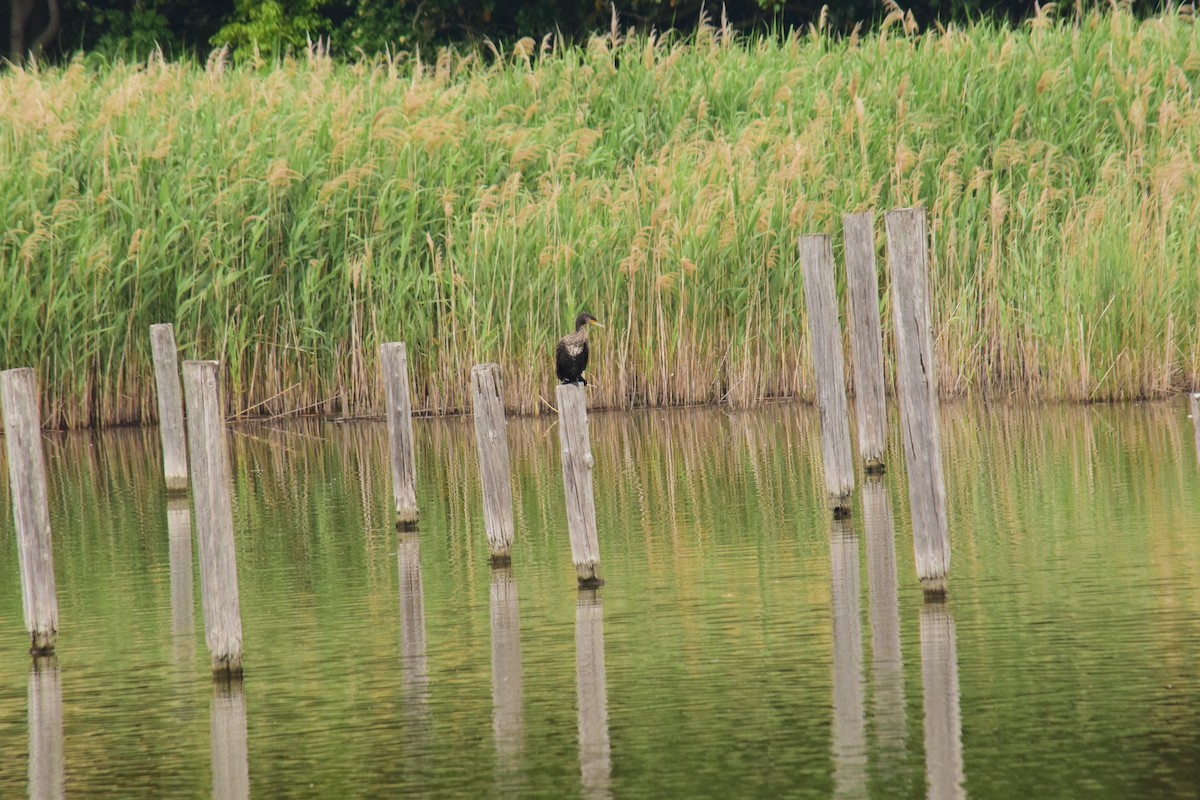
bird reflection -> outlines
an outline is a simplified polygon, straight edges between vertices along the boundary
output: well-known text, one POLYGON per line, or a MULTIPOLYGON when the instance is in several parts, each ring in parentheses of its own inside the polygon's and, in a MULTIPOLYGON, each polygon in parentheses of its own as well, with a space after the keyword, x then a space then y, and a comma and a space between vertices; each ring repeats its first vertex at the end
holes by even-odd
POLYGON ((920 614, 920 632, 925 713, 924 727, 926 762, 927 796, 930 800, 961 800, 966 797, 964 786, 960 702, 956 647, 956 633, 952 615, 944 599, 927 599, 920 614))
POLYGON ((56 800, 65 797, 65 770, 62 690, 57 662, 55 656, 39 656, 34 658, 28 681, 28 729, 29 736, 28 787, 30 800, 56 800))
POLYGON ((195 648, 194 627, 193 563, 190 512, 190 501, 186 498, 172 498, 167 500, 167 523, 169 539, 169 555, 172 622, 176 661, 181 664, 190 662, 194 655, 195 648))
POLYGON ((517 586, 510 567, 498 567, 491 571, 490 611, 492 644, 493 710, 493 726, 498 765, 503 775, 515 775, 518 771, 524 736, 523 703, 523 687, 521 671, 520 632, 517 586))
POLYGON ((583 796, 587 798, 611 798, 611 759, 607 717, 607 697, 604 656, 603 621, 602 603, 598 591, 593 589, 581 589, 578 596, 576 614, 576 670, 579 723, 579 745, 583 796))
POLYGON ((864 693, 858 540, 848 520, 834 519, 831 530, 831 560, 833 627, 833 728, 834 797, 863 797, 866 789, 866 761, 864 693))
POLYGON ((426 658, 426 641, 422 575, 419 545, 419 538, 415 535, 402 535, 398 542, 399 590, 403 691, 409 710, 419 717, 427 714, 428 702, 428 674, 426 658))
POLYGON ((868 477, 862 488, 863 517, 866 542, 872 658, 872 715, 874 740, 879 772, 888 778, 896 777, 904 765, 907 732, 896 557, 892 509, 885 484, 880 477, 868 477))
POLYGON ((210 709, 211 763, 212 773, 212 795, 215 800, 244 800, 249 797, 249 776, 247 734, 247 717, 243 683, 240 678, 215 680, 210 709))

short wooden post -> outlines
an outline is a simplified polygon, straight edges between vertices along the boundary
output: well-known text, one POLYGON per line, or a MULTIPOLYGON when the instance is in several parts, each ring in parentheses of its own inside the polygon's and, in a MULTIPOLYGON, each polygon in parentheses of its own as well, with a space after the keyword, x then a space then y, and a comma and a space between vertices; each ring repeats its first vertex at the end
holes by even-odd
POLYGON ((1198 461, 1200 461, 1200 393, 1192 393, 1190 396, 1190 410, 1193 423, 1195 444, 1198 461))
POLYGON ((881 324, 872 214, 864 212, 843 216, 853 361, 853 380, 860 455, 867 474, 883 473, 887 420, 885 396, 881 324))
POLYGON ((523 747, 523 684, 521 671, 520 626, 517 586, 510 567, 501 566, 491 571, 490 614, 492 643, 493 725, 496 752, 500 767, 509 773, 517 768, 516 761, 523 747))
POLYGON ((406 345, 402 342, 381 344, 380 351, 386 397, 390 460, 393 482, 397 526, 403 529, 415 527, 419 519, 416 497, 416 480, 415 457, 407 367, 406 345))
POLYGON ((213 695, 210 706, 210 738, 213 797, 231 800, 247 800, 250 796, 248 748, 247 714, 243 683, 239 678, 214 681, 213 695))
POLYGON ((504 414, 501 398, 501 382, 500 369, 497 364, 474 365, 471 372, 473 409, 483 500, 484 520, 493 566, 510 563, 513 532, 512 493, 509 456, 504 414))
POLYGON ((29 797, 33 800, 59 800, 66 797, 65 788, 64 716, 61 682, 56 656, 34 656, 30 670, 28 685, 28 731, 29 745, 28 776, 29 797))
POLYGON ((898 766, 906 756, 907 727, 901 640, 899 601, 892 508, 882 478, 870 475, 862 487, 862 512, 866 544, 868 583, 868 612, 872 643, 872 717, 878 756, 871 757, 881 765, 898 766))
POLYGON ((235 676, 242 675, 242 636, 232 513, 232 493, 219 379, 219 363, 215 361, 185 361, 183 367, 192 486, 192 496, 201 563, 201 589, 207 644, 211 653, 213 674, 235 676))
POLYGON ((188 485, 188 473, 186 441, 182 400, 173 325, 169 324, 150 325, 150 334, 155 375, 160 436, 162 447, 164 476, 168 492, 186 492, 188 485))
POLYGON ((816 379, 826 487, 835 518, 843 518, 849 515, 854 481, 840 328, 834 286, 834 265, 830 235, 807 235, 799 237, 799 253, 803 270, 810 345, 816 379))
POLYGON ((594 463, 591 451, 584 389, 577 385, 558 385, 556 395, 559 413, 559 423, 563 477, 572 556, 580 588, 595 588, 604 582, 598 577, 599 552, 591 471, 594 463))
POLYGON ((0 399, 2 403, 13 512, 16 532, 25 624, 31 638, 31 653, 37 655, 55 652, 58 614, 44 458, 41 437, 40 408, 36 376, 32 368, 9 369, 0 374, 0 399))
POLYGON ((927 598, 920 614, 921 671, 924 695, 924 730, 926 765, 927 797, 936 800, 960 800, 965 799, 963 754, 961 736, 960 692, 957 668, 956 635, 953 619, 943 597, 927 598))
POLYGON ((940 437, 936 380, 933 357, 927 252, 926 215, 923 207, 890 211, 885 216, 893 298, 893 314, 897 355, 897 379, 907 471, 917 573, 926 593, 945 593, 950 554, 940 437))
POLYGON ((861 797, 866 795, 867 765, 866 726, 860 592, 859 548, 856 535, 848 520, 833 520, 830 534, 833 653, 833 708, 832 749, 834 797, 861 797))
POLYGON ((582 793, 585 798, 610 797, 611 769, 611 749, 607 720, 607 696, 603 626, 603 610, 599 593, 594 589, 580 590, 577 600, 576 637, 577 696, 582 793))

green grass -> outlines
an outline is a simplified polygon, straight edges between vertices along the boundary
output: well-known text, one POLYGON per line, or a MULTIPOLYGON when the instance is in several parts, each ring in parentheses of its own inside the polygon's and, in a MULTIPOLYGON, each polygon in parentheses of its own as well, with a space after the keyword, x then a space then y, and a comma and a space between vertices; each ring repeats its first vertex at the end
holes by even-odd
MULTIPOLYGON (((671 41, 594 39, 587 47, 540 50, 527 39, 498 60, 454 53, 341 66, 320 55, 272 65, 73 62, 65 67, 0 73, 0 366, 38 368, 48 425, 112 424, 154 417, 148 325, 173 321, 184 356, 224 360, 231 413, 374 413, 381 407, 376 348, 383 341, 407 340, 416 406, 439 413, 468 407, 468 369, 483 360, 502 364, 509 410, 537 412, 552 398, 552 345, 584 308, 609 325, 593 341, 593 404, 613 407, 721 401, 741 405, 772 396, 812 396, 796 236, 831 232, 840 259, 841 214, 920 204, 930 209, 933 315, 941 392, 1088 400, 1151 397, 1194 386, 1198 370, 1200 36, 1189 15, 1139 21, 1119 10, 1076 18, 905 35, 899 25, 862 39, 836 40, 815 32, 783 40, 739 39, 710 27, 671 41)), ((887 286, 880 288, 886 339, 891 339, 887 286)), ((881 216, 877 220, 881 268, 886 266, 881 216)))

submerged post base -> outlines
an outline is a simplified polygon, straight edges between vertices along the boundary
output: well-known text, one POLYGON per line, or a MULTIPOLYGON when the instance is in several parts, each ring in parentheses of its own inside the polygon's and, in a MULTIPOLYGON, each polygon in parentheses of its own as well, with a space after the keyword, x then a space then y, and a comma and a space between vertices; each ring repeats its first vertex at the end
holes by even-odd
POLYGON ((948 589, 945 576, 934 578, 924 578, 920 581, 925 600, 928 602, 942 601, 946 599, 948 589))
POLYGON ((834 520, 845 520, 851 518, 851 507, 847 504, 843 505, 835 505, 832 510, 834 520))
POLYGON ((55 654, 56 644, 56 630, 50 630, 48 631, 35 631, 31 633, 31 645, 29 653, 35 657, 48 656, 55 654))
POLYGON ((396 523, 396 529, 400 532, 415 532, 418 528, 418 520, 414 517, 410 519, 398 519, 396 523))
POLYGON ((507 553, 501 554, 491 554, 490 559, 490 565, 494 568, 502 568, 511 566, 512 561, 511 554, 507 553))
POLYGON ((881 461, 869 461, 864 466, 864 473, 867 475, 883 475, 886 471, 886 465, 881 461))
POLYGON ((226 679, 240 679, 243 675, 242 659, 240 654, 236 655, 212 656, 212 670, 214 677, 226 679))
POLYGON ((604 585, 604 580, 595 575, 588 577, 579 577, 578 582, 578 588, 581 590, 592 590, 597 589, 604 585))

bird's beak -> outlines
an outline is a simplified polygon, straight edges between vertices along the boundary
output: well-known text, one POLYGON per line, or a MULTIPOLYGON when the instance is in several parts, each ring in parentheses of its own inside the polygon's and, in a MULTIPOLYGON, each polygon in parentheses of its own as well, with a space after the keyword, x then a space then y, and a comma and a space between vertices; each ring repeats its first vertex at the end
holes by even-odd
POLYGON ((589 324, 598 327, 602 329, 606 327, 596 319, 589 320, 589 324))

